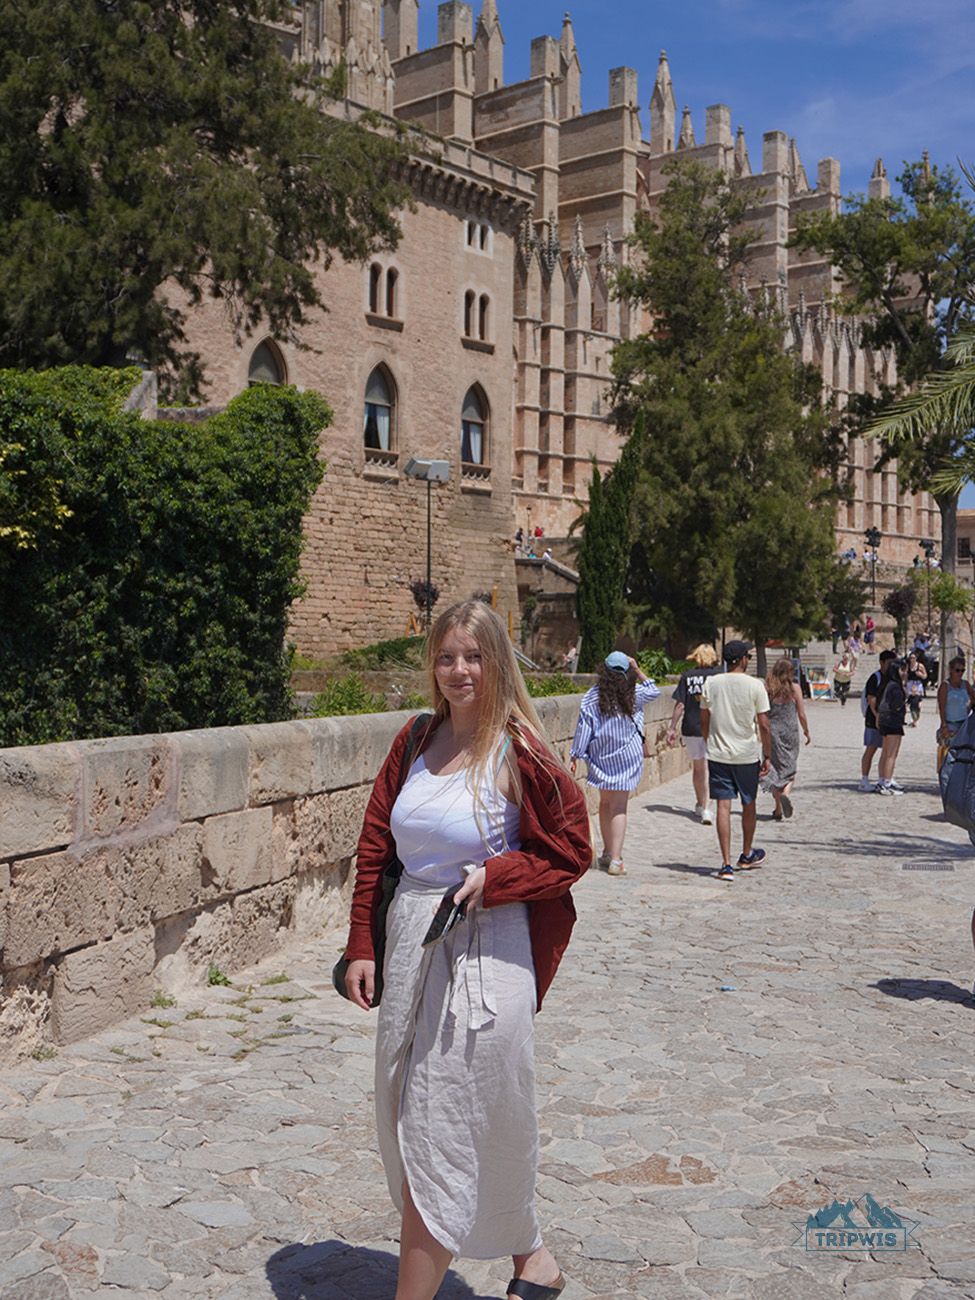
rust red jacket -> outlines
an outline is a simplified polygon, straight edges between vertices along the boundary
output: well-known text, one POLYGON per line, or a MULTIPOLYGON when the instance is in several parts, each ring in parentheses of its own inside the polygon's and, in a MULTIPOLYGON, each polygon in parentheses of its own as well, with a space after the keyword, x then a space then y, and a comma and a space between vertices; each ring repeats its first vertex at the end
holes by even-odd
MULTIPOLYGON (((519 830, 520 848, 485 860, 486 878, 482 906, 493 907, 515 902, 528 902, 531 945, 540 1007, 568 944, 576 914, 569 890, 591 865, 589 822, 584 797, 572 778, 561 770, 553 771, 540 762, 533 746, 527 741, 513 741, 523 792, 519 830)), ((349 937, 345 955, 349 961, 375 958, 376 914, 381 895, 381 873, 395 855, 395 844, 390 828, 390 813, 404 778, 403 768, 411 722, 399 732, 376 780, 366 811, 359 843, 349 937)), ((413 758, 424 752, 434 728, 415 744, 413 758)))

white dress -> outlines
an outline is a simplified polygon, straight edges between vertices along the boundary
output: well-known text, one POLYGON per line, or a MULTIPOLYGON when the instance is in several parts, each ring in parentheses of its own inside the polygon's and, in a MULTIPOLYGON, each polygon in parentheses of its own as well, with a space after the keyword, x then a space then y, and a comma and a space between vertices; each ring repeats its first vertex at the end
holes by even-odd
POLYGON ((519 810, 493 788, 481 790, 483 807, 476 803, 465 772, 435 777, 419 756, 395 803, 390 822, 405 871, 388 912, 383 997, 379 1010, 376 1053, 376 1102, 379 1143, 392 1199, 401 1210, 404 1177, 427 1229, 452 1255, 483 1259, 534 1252, 542 1243, 534 1208, 538 1152, 533 1040, 536 993, 526 903, 476 909, 442 941, 424 952, 420 945, 440 898, 451 884, 459 886, 468 870, 494 854, 518 848, 519 810))

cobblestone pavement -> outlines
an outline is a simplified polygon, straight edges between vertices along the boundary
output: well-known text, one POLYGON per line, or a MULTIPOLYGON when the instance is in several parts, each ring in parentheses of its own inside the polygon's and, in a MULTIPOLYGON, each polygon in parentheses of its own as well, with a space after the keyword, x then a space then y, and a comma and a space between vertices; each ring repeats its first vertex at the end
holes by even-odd
MULTIPOLYGON (((580 925, 537 1025, 538 1090, 543 1148, 538 1192, 542 1224, 569 1277, 564 1300, 635 1297, 753 1297, 757 1300, 929 1300, 975 1296, 975 1085, 971 1065, 973 955, 968 922, 975 895, 975 860, 965 834, 943 823, 934 781, 933 703, 904 742, 898 774, 909 791, 898 799, 858 794, 860 714, 853 702, 809 707, 814 744, 801 752, 793 820, 775 824, 762 800, 757 843, 768 850, 767 865, 720 884, 715 833, 693 819, 690 777, 671 782, 632 803, 624 879, 592 871, 577 889, 580 925), (905 1250, 809 1249, 795 1244, 811 1211, 867 1195, 916 1225, 905 1250)), ((330 989, 327 973, 341 939, 335 935, 179 1001, 43 1060, 28 1060, 0 1075, 0 1300, 148 1297, 182 1300, 388 1300, 394 1289, 397 1219, 388 1201, 370 1113, 372 1019, 343 1003, 330 989)), ((458 1262, 440 1290, 441 1300, 501 1297, 511 1264, 458 1262)))

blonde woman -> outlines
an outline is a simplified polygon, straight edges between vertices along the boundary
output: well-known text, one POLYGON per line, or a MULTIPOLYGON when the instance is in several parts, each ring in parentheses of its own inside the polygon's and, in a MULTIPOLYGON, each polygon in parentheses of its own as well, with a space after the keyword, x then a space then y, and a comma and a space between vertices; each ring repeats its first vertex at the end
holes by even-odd
POLYGON ((716 665, 717 654, 713 646, 702 643, 689 653, 688 659, 697 666, 683 673, 673 694, 675 704, 667 741, 669 748, 676 745, 678 720, 681 722, 681 742, 687 750, 692 762, 692 779, 696 800, 695 812, 703 824, 713 824, 713 818, 710 806, 706 752, 706 743, 701 735, 700 716, 700 702, 705 680, 722 669, 716 665))
POLYGON ((800 687, 794 680, 794 666, 792 658, 784 657, 773 663, 766 680, 766 687, 770 703, 769 722, 771 737, 769 772, 761 781, 763 791, 773 794, 775 802, 773 820, 780 821, 793 815, 793 807, 790 797, 796 774, 799 745, 799 727, 804 732, 806 745, 810 744, 810 735, 800 687))
POLYGON ((397 1300, 432 1300, 454 1256, 484 1259, 511 1254, 515 1272, 507 1291, 512 1300, 555 1300, 565 1285, 558 1264, 543 1244, 533 1206, 539 1142, 534 1099, 533 1020, 569 940, 575 916, 569 889, 592 862, 584 797, 545 740, 502 622, 485 603, 470 600, 451 607, 436 620, 427 645, 435 712, 411 747, 409 725, 399 734, 374 786, 360 839, 348 945, 347 993, 360 1008, 369 1009, 375 988, 375 922, 383 870, 397 856, 404 869, 387 914, 383 993, 376 1032, 376 1102, 379 1143, 391 1195, 402 1215, 397 1300), (438 943, 421 947, 445 891, 467 913, 438 943))

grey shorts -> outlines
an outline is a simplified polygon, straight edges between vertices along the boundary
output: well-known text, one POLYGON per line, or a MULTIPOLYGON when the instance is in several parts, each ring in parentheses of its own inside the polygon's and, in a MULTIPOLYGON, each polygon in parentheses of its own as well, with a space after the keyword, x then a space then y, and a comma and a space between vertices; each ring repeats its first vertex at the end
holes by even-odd
POLYGON ((882 748, 882 736, 878 729, 866 725, 864 731, 863 743, 865 747, 874 747, 878 749, 882 748))

